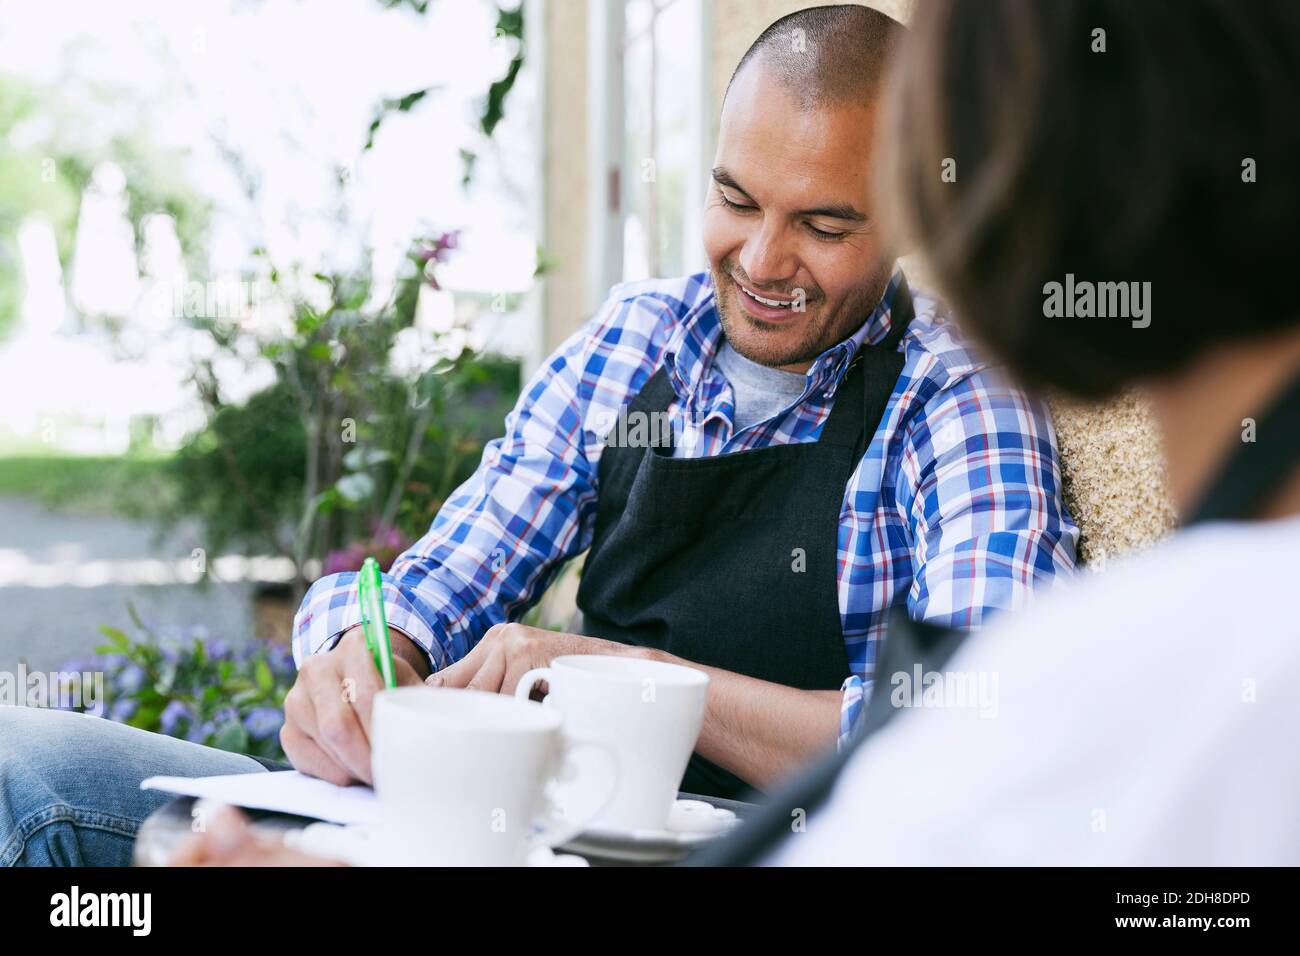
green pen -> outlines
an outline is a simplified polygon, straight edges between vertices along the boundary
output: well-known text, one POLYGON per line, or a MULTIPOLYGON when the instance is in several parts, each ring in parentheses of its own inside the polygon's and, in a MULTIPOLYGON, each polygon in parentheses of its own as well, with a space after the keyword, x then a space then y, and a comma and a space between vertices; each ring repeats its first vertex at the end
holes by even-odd
POLYGON ((364 561, 358 577, 358 593, 363 631, 368 649, 373 654, 376 665, 388 689, 396 688, 391 642, 382 601, 382 583, 378 562, 372 557, 367 557, 364 561))

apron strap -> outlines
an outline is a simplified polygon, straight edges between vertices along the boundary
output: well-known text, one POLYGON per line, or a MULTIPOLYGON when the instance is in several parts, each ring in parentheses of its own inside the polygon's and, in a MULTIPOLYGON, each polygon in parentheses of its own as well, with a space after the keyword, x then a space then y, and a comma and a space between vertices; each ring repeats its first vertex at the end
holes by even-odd
POLYGON ((657 370, 653 373, 628 406, 628 411, 655 412, 664 412, 670 407, 676 396, 669 377, 666 365, 661 364, 657 370))
POLYGON ((844 375, 838 390, 842 394, 860 391, 863 400, 860 407, 840 397, 836 400, 819 440, 823 443, 854 449, 849 470, 856 467, 880 424, 905 362, 905 357, 898 347, 914 315, 913 300, 905 278, 901 278, 890 308, 891 327, 888 336, 877 345, 863 345, 858 350, 844 375))
POLYGON ((1278 490, 1300 463, 1300 375, 1296 375, 1258 419, 1257 433, 1267 437, 1261 442, 1242 443, 1232 451, 1184 525, 1215 521, 1245 520, 1250 518, 1270 495, 1278 490))

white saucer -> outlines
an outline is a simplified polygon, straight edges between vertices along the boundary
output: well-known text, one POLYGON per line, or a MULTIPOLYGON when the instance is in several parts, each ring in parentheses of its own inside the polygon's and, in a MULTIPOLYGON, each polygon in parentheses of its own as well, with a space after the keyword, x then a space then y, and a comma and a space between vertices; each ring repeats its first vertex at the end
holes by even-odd
MULTIPOLYGON (((541 846, 529 852, 525 867, 587 866, 586 857, 632 863, 666 863, 683 859, 695 849, 729 832, 738 823, 735 813, 700 800, 676 800, 670 812, 665 829, 624 830, 602 827, 589 828, 562 846, 563 854, 541 846)), ((284 834, 284 844, 303 852, 340 860, 356 866, 382 866, 394 863, 374 835, 373 827, 362 825, 341 825, 319 822, 284 834)))
POLYGON ((665 829, 622 830, 604 827, 591 827, 564 845, 563 849, 586 856, 635 863, 673 862, 685 858, 696 848, 711 842, 731 830, 738 823, 735 813, 700 800, 677 800, 669 814, 668 825, 665 829))
MULTIPOLYGON (((318 822, 299 830, 286 832, 282 838, 286 845, 302 852, 339 860, 354 866, 407 865, 401 862, 390 859, 386 850, 374 837, 373 828, 362 825, 341 825, 318 822)), ((524 866, 531 868, 540 867, 585 867, 589 865, 583 857, 570 854, 555 853, 549 847, 536 847, 528 853, 524 866)))

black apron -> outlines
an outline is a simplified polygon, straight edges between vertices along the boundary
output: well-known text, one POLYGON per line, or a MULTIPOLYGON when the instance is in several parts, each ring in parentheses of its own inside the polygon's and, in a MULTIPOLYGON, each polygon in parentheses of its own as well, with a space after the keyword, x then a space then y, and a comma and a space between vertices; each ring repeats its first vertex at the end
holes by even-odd
MULTIPOLYGON (((832 400, 832 409, 817 442, 764 447, 704 458, 674 458, 672 448, 610 445, 600 458, 596 526, 577 596, 586 635, 663 650, 686 660, 801 689, 835 690, 850 673, 838 600, 838 542, 845 487, 878 427, 905 360, 898 346, 914 311, 905 281, 895 291, 889 336, 878 345, 860 347, 832 400)), ((751 790, 741 779, 695 754, 679 788, 691 793, 734 799, 751 790)), ((627 415, 664 413, 676 397, 663 366, 653 374, 628 407, 627 415)))
MULTIPOLYGON (((1300 377, 1296 377, 1258 420, 1257 433, 1265 440, 1236 447, 1191 513, 1183 527, 1212 521, 1247 520, 1287 481, 1300 462, 1300 377)), ((689 860, 687 866, 745 866, 760 863, 791 834, 792 813, 801 813, 810 818, 825 804, 841 771, 856 750, 897 712, 886 693, 873 693, 850 744, 837 753, 830 751, 768 800, 760 811, 732 834, 689 860)), ((967 634, 909 620, 905 613, 895 613, 879 656, 876 674, 910 673, 918 663, 925 671, 941 670, 967 634)))

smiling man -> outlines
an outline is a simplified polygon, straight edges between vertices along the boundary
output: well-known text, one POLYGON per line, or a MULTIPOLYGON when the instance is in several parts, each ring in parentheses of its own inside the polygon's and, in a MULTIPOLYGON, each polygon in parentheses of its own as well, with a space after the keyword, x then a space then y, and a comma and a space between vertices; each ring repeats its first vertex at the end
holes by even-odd
MULTIPOLYGON (((804 10, 773 23, 743 56, 725 96, 703 230, 709 273, 617 286, 595 318, 564 344, 532 379, 474 477, 447 503, 428 534, 397 560, 386 580, 387 617, 413 677, 435 671, 430 683, 512 692, 523 673, 561 654, 631 654, 698 665, 713 678, 704 728, 683 789, 727 797, 768 783, 836 740, 869 688, 888 610, 903 603, 914 617, 961 629, 980 625, 992 611, 1020 605, 1032 588, 1072 569, 1077 531, 1062 506, 1054 435, 1043 410, 997 380, 966 350, 934 299, 910 288, 870 208, 873 140, 885 63, 903 28, 877 11, 850 5, 804 10), (562 564, 589 549, 578 596, 583 634, 560 634, 513 624, 542 594, 562 564)), ((320 580, 305 599, 296 624, 302 675, 287 704, 286 749, 300 769, 332 779, 367 778, 366 701, 348 710, 337 703, 340 678, 376 684, 358 632, 353 575, 320 580)))
MULTIPOLYGON (((725 98, 703 230, 709 273, 619 286, 593 319, 559 348, 532 379, 472 478, 446 504, 427 533, 385 575, 384 594, 400 683, 436 682, 512 693, 523 673, 562 654, 627 654, 690 663, 711 676, 705 723, 682 789, 720 797, 766 786, 830 745, 850 724, 873 680, 877 650, 891 607, 948 627, 972 628, 1073 568, 1077 530, 1063 508, 1053 432, 1043 409, 1001 383, 967 351, 933 298, 909 287, 869 202, 879 84, 901 26, 868 8, 845 6, 806 10, 775 22, 744 55, 725 98), (512 624, 541 597, 563 564, 588 551, 579 592, 583 634, 562 634, 512 624)), ((79 715, 0 708, 0 863, 127 863, 136 828, 167 796, 137 789, 144 776, 257 772, 254 759, 79 715)), ((306 595, 295 624, 299 676, 285 703, 284 749, 298 770, 335 782, 370 781, 369 726, 379 676, 358 629, 355 574, 322 578, 306 595)))

